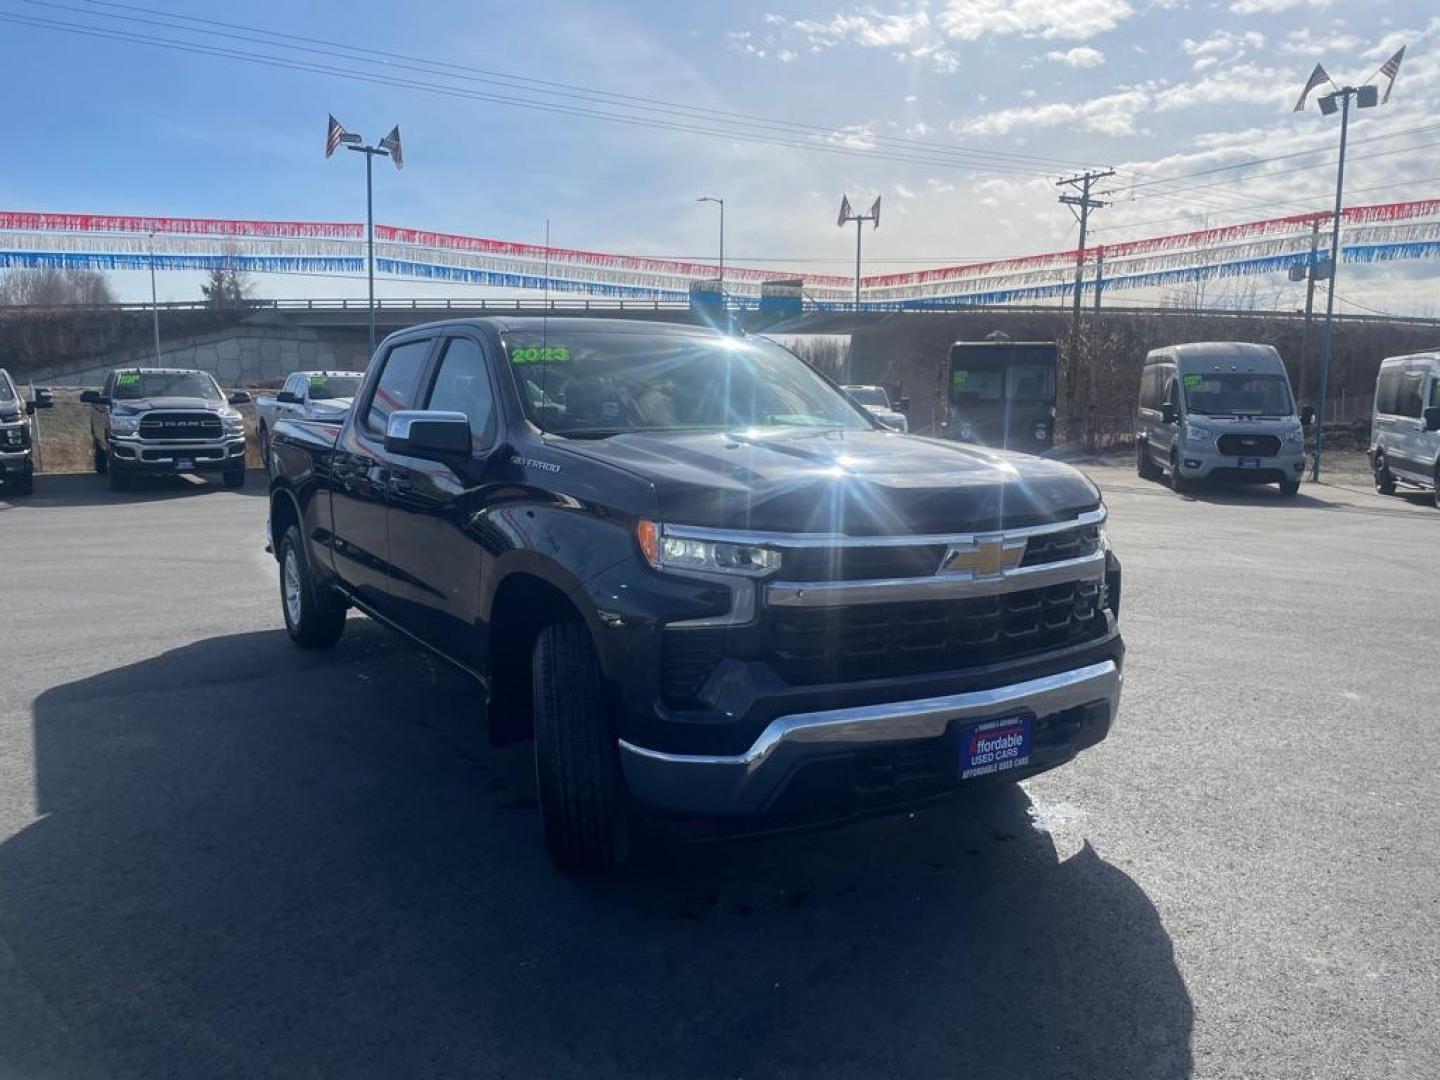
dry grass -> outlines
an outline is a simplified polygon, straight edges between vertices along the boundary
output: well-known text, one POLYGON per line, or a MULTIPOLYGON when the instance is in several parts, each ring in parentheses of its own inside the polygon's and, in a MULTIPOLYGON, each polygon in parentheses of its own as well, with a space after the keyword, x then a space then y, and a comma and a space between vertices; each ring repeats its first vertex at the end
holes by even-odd
MULTIPOLYGON (((56 389, 54 393, 55 408, 38 412, 39 444, 38 469, 45 474, 65 473, 87 473, 94 470, 89 428, 91 407, 79 402, 80 390, 56 389)), ((246 419, 247 441, 247 464, 257 468, 261 466, 254 434, 254 405, 242 405, 237 407, 246 419)))

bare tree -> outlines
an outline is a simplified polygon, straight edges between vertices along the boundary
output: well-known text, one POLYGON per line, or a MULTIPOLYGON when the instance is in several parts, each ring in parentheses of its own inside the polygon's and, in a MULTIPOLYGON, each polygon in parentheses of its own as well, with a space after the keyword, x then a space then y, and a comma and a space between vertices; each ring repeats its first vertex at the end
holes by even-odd
POLYGON ((22 269, 10 270, 0 277, 0 305, 47 307, 70 305, 106 305, 116 303, 116 298, 106 275, 97 270, 47 268, 38 270, 22 269))
POLYGON ((238 307, 252 294, 254 286, 248 274, 230 267, 218 267, 210 270, 207 282, 201 285, 202 294, 211 305, 217 308, 238 307))

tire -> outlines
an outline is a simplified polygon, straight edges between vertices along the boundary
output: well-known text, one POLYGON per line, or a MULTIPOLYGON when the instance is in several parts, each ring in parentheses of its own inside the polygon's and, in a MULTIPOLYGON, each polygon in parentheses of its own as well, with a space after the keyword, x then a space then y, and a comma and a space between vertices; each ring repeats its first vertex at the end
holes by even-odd
POLYGON ((29 496, 33 494, 34 490, 34 478, 32 474, 14 482, 12 494, 17 497, 29 496))
POLYGON ((1172 491, 1178 494, 1184 494, 1189 490, 1190 484, 1181 474, 1178 454, 1172 450, 1170 461, 1169 483, 1172 491))
POLYGON ((106 475, 109 466, 108 453, 92 441, 93 461, 93 468, 96 475, 106 475))
POLYGON ((268 477, 272 475, 268 430, 262 425, 258 428, 257 435, 258 450, 262 460, 262 465, 268 477))
POLYGON ((225 471, 223 475, 223 485, 227 488, 236 489, 244 486, 246 479, 246 473, 243 467, 239 469, 233 469, 225 471))
POLYGON ((627 859, 630 847, 630 804, 621 773, 616 736, 595 650, 586 627, 578 622, 560 622, 544 627, 535 644, 532 666, 536 776, 547 851, 560 869, 574 874, 597 874, 616 868, 627 859))
POLYGON ((280 594, 285 625, 291 639, 303 649, 321 649, 331 647, 340 639, 345 626, 347 605, 336 592, 316 582, 308 566, 298 526, 290 525, 282 538, 278 561, 280 594))
POLYGON ((1380 494, 1386 496, 1394 495, 1397 487, 1394 476, 1389 470, 1383 453, 1376 453, 1373 463, 1376 490, 1380 494))
POLYGON ((112 492, 120 492, 129 490, 131 478, 122 468, 108 468, 109 488, 112 492))
POLYGON ((1156 480, 1160 474, 1160 470, 1155 464, 1149 452, 1148 443, 1141 441, 1137 441, 1136 464, 1136 471, 1139 478, 1151 481, 1156 480))
POLYGON ((1440 510, 1440 463, 1437 463, 1436 469, 1432 479, 1432 500, 1436 508, 1440 510))
POLYGON ((1289 498, 1297 496, 1300 490, 1301 482, 1298 480, 1283 480, 1279 482, 1280 493, 1282 497, 1289 498))

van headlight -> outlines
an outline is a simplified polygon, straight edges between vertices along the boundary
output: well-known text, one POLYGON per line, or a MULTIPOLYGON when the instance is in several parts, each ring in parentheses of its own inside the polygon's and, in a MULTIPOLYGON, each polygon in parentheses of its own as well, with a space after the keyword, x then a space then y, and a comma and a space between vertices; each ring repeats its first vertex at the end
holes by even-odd
POLYGON ((1284 441, 1288 443, 1302 443, 1304 438, 1303 428, 1296 427, 1285 432, 1284 441))
POLYGON ((1185 432, 1185 437, 1188 441, 1199 442, 1207 442, 1211 440, 1213 434, 1211 429, 1186 422, 1184 430, 1185 432))
POLYGON ((752 577, 763 577, 778 571, 782 560, 781 552, 760 545, 732 542, 700 537, 670 534, 665 525, 642 519, 636 525, 636 537, 645 560, 656 570, 682 570, 734 574, 752 577))

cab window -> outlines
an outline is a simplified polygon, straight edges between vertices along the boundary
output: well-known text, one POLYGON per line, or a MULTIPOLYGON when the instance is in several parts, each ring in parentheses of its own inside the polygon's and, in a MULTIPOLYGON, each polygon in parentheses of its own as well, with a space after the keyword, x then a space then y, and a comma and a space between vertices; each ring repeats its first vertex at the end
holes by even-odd
POLYGON ((382 371, 365 417, 365 427, 375 436, 384 437, 390 415, 394 412, 414 408, 418 397, 420 380, 431 348, 432 338, 402 343, 392 347, 386 357, 382 371))
POLYGON ((485 447, 491 440, 491 423, 494 413, 494 400, 485 357, 479 344, 468 337, 448 338, 426 406, 428 410, 464 413, 469 419, 473 446, 477 449, 485 447))
POLYGON ((1424 372, 1418 369, 1411 369, 1404 372, 1399 381, 1395 411, 1399 415, 1414 418, 1420 417, 1423 410, 1422 400, 1422 391, 1424 372))
POLYGON ((1394 367, 1382 369, 1378 377, 1375 406, 1376 413, 1395 415, 1397 411, 1397 398, 1401 369, 1394 367))

